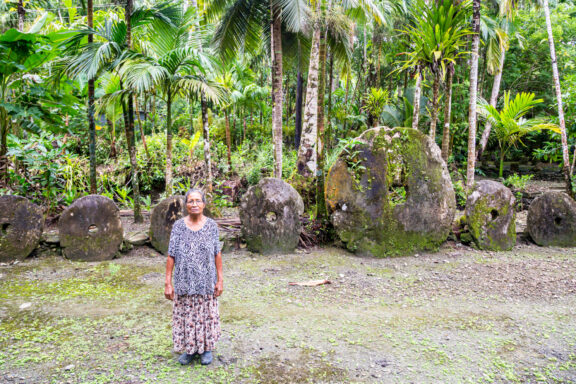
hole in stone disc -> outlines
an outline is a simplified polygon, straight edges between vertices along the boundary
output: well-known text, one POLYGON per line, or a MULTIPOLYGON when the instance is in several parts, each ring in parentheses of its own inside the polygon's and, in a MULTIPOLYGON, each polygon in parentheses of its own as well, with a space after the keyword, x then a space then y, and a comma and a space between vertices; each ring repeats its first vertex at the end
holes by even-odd
POLYGON ((93 224, 92 226, 91 224, 88 230, 88 231, 90 234, 94 234, 98 233, 99 230, 97 226, 93 224))
POLYGON ((494 209, 490 211, 492 220, 495 220, 499 215, 498 211, 495 209, 494 209))
POLYGON ((562 222, 562 218, 560 217, 556 217, 554 220, 555 225, 559 226, 562 222))
POLYGON ((266 215, 266 221, 270 223, 272 223, 276 222, 277 218, 277 216, 275 212, 268 212, 266 215))
POLYGON ((8 230, 11 225, 10 223, 2 223, 0 227, 0 235, 3 236, 7 235, 8 231, 8 230))

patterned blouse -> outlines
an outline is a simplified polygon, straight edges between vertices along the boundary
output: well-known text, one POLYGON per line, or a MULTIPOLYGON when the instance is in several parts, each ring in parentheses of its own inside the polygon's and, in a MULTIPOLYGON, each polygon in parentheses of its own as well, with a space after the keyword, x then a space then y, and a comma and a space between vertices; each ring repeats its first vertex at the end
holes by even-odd
POLYGON ((197 231, 194 231, 187 227, 183 217, 175 222, 172 229, 169 243, 168 254, 175 259, 174 284, 174 290, 176 295, 213 295, 217 277, 215 265, 215 257, 220 250, 219 243, 219 233, 217 223, 212 219, 208 218, 202 228, 197 231))

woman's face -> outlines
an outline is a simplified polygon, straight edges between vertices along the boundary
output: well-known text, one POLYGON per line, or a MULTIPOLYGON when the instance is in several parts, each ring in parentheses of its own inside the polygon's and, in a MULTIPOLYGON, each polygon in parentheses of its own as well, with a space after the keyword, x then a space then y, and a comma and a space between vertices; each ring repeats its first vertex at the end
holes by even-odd
POLYGON ((201 194, 197 192, 196 192, 189 194, 186 204, 186 208, 189 215, 196 215, 201 214, 203 213, 204 205, 201 194))

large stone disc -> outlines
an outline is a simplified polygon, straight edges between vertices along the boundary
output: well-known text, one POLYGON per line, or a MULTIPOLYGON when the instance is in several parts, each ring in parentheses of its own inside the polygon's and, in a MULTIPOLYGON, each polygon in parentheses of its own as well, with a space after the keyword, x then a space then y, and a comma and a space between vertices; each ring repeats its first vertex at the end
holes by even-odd
POLYGON ((515 212, 514 208, 515 198, 511 191, 501 183, 489 180, 484 180, 476 182, 471 193, 468 197, 466 205, 466 221, 473 239, 478 249, 499 251, 512 249, 516 242, 515 217, 515 212))
POLYGON ((167 254, 172 227, 175 221, 187 215, 186 209, 184 201, 184 196, 180 195, 176 195, 164 199, 153 208, 150 219, 150 240, 153 247, 163 254, 167 254))
POLYGON ((434 250, 447 239, 455 212, 455 195, 448 170, 437 145, 426 135, 414 129, 378 127, 366 131, 343 150, 329 172, 326 181, 326 200, 336 232, 349 250, 363 254, 378 256, 410 254, 420 250, 434 250))
POLYGON ((42 234, 44 220, 42 209, 25 198, 20 196, 5 195, 0 197, 0 262, 25 259, 38 245, 42 234))
POLYGON ((527 220, 527 229, 531 237, 536 244, 543 246, 576 247, 576 202, 564 192, 546 192, 532 202, 529 208, 527 220))
POLYGON ((304 205, 301 197, 294 188, 282 180, 275 178, 264 178, 256 185, 251 187, 242 198, 239 213, 242 226, 242 233, 250 250, 266 254, 292 252, 298 244, 301 230, 300 216, 304 210, 304 205))
POLYGON ((99 261, 113 259, 119 250, 123 239, 123 230, 117 206, 111 199, 98 195, 88 195, 78 199, 63 212, 59 220, 59 227, 60 241, 65 257, 72 260, 87 261, 99 261))

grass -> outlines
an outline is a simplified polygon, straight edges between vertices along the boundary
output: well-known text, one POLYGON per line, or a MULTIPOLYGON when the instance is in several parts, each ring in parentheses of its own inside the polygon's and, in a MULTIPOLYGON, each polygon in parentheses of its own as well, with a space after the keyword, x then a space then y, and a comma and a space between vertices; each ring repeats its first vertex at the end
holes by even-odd
POLYGON ((290 383, 323 382, 520 383, 529 382, 568 383, 576 379, 576 323, 572 314, 576 299, 573 293, 551 292, 549 297, 510 297, 498 287, 479 285, 481 291, 469 289, 468 280, 458 278, 463 274, 471 274, 470 267, 482 272, 487 264, 522 268, 521 263, 542 263, 558 268, 549 274, 576 273, 574 262, 552 263, 565 259, 562 251, 553 251, 545 257, 531 249, 514 252, 524 257, 509 259, 510 253, 479 256, 478 251, 462 252, 462 256, 440 263, 446 257, 433 255, 416 258, 384 259, 359 258, 329 247, 309 254, 294 254, 267 257, 242 253, 226 255, 225 293, 220 302, 223 333, 213 366, 180 367, 172 350, 170 321, 172 308, 162 295, 163 258, 130 256, 110 262, 94 263, 72 263, 59 258, 39 258, 1 269, 0 288, 0 382, 5 373, 40 383, 152 383, 163 382, 186 383, 290 383), (288 286, 289 281, 302 281, 327 277, 333 284, 313 288, 288 286), (20 310, 22 303, 32 303, 28 309, 20 310))

